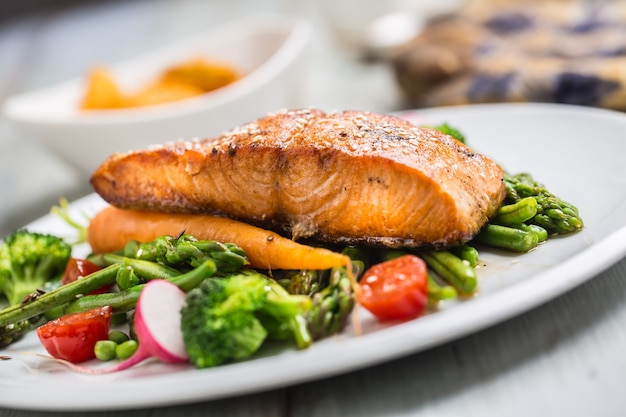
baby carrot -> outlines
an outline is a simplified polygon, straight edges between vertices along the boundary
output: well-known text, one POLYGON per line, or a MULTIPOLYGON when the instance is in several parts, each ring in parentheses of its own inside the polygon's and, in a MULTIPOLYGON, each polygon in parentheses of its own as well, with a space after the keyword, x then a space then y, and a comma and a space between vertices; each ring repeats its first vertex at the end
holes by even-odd
POLYGON ((301 244, 270 231, 224 217, 205 215, 150 212, 120 209, 113 206, 108 206, 94 216, 89 225, 88 234, 88 241, 94 253, 112 252, 123 249, 126 243, 132 240, 147 242, 163 235, 178 236, 182 231, 201 239, 237 244, 246 252, 252 267, 267 269, 310 269, 321 270, 350 265, 350 258, 345 255, 325 249, 301 244))

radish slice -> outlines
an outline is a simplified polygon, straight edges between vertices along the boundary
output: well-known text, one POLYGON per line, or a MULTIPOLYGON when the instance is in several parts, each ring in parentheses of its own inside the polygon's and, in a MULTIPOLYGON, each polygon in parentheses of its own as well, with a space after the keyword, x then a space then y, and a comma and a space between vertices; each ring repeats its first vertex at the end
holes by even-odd
POLYGON ((150 355, 166 362, 184 362, 188 360, 188 355, 185 348, 181 327, 181 310, 186 301, 186 293, 175 285, 163 280, 152 280, 144 288, 136 306, 135 319, 136 334, 139 340, 139 346, 144 345, 150 355))
POLYGON ((137 303, 135 315, 135 323, 138 342, 138 347, 135 353, 129 358, 113 366, 106 368, 91 368, 56 359, 56 361, 63 364, 76 371, 91 374, 102 374, 115 372, 127 369, 149 358, 154 357, 164 362, 175 363, 188 362, 188 355, 185 349, 180 323, 181 319, 181 310, 186 301, 186 293, 174 284, 164 280, 151 280, 143 289, 137 303))

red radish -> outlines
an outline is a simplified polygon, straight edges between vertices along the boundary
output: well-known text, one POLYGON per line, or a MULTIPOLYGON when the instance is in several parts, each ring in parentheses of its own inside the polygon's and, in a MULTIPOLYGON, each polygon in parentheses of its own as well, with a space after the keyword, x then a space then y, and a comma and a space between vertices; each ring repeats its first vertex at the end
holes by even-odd
POLYGON ((137 305, 135 315, 135 328, 139 342, 139 346, 144 345, 147 356, 153 356, 166 362, 184 362, 188 360, 188 355, 185 348, 181 328, 181 310, 186 300, 186 293, 175 285, 163 280, 154 280, 149 282, 143 290, 137 305))
POLYGON ((188 357, 184 344, 180 323, 181 317, 180 312, 186 301, 186 293, 175 285, 164 280, 151 280, 143 289, 136 305, 135 318, 135 323, 138 342, 138 347, 135 353, 129 358, 113 366, 106 368, 91 368, 74 364, 63 360, 56 360, 74 370, 85 373, 96 374, 111 373, 127 369, 153 356, 162 361, 172 363, 180 363, 188 361, 188 357))

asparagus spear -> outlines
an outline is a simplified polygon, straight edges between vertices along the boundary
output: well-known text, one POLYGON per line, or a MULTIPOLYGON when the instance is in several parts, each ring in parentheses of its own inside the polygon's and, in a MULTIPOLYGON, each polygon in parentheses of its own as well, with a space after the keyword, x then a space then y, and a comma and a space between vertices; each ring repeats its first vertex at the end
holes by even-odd
POLYGON ((329 280, 329 284, 323 289, 312 296, 313 306, 306 316, 307 326, 314 341, 333 334, 341 330, 344 326, 350 313, 355 305, 355 301, 352 284, 345 271, 345 268, 334 268, 330 271, 329 280))
POLYGON ((91 274, 86 277, 59 287, 56 289, 43 294, 30 302, 11 306, 0 311, 0 335, 3 333, 2 329, 6 329, 11 326, 40 315, 51 309, 72 301, 77 297, 95 290, 109 284, 113 283, 120 265, 116 264, 107 267, 91 274))
POLYGON ((324 285, 324 271, 310 270, 302 270, 298 271, 289 271, 285 278, 289 280, 286 289, 290 294, 297 294, 311 296, 321 290, 324 285))
MULTIPOLYGON (((339 331, 344 327, 348 317, 355 305, 355 298, 352 283, 344 267, 337 267, 327 271, 319 271, 314 280, 318 292, 309 292, 308 295, 312 298, 313 304, 306 316, 307 326, 314 340, 317 340, 335 333, 339 331)), ((364 261, 368 258, 362 249, 355 247, 347 247, 341 252, 352 258, 352 270, 354 277, 358 280, 364 272, 366 265, 364 261)), ((312 288, 307 284, 311 281, 300 279, 301 275, 296 275, 295 282, 292 278, 293 285, 287 287, 294 293, 305 294, 312 288)))
POLYGON ((463 293, 468 295, 474 293, 477 287, 477 274, 475 269, 469 263, 458 257, 451 252, 452 251, 423 251, 418 254, 434 272, 445 281, 449 283, 463 293))
POLYGON ((19 340, 34 327, 37 320, 36 316, 35 318, 18 321, 18 322, 9 324, 0 328, 0 348, 7 346, 19 340))
MULTIPOLYGON (((144 284, 135 286, 123 291, 83 296, 46 312, 47 318, 55 318, 63 315, 82 311, 86 311, 98 307, 111 306, 115 313, 125 312, 134 309, 144 284)), ((175 275, 168 278, 162 278, 176 285, 184 291, 187 292, 194 288, 207 278, 215 274, 216 270, 215 262, 207 258, 205 262, 196 268, 183 274, 175 275)))
POLYGON ((537 212, 529 222, 537 225, 547 230, 550 235, 571 233, 580 230, 583 226, 583 222, 576 207, 570 203, 558 197, 546 189, 544 185, 538 182, 529 173, 519 173, 514 175, 505 172, 504 181, 507 193, 505 201, 514 203, 526 197, 535 197, 537 204, 537 212))
POLYGON ((199 240, 188 234, 182 234, 176 237, 168 236, 161 236, 148 243, 141 243, 133 240, 125 246, 123 255, 132 258, 156 262, 177 268, 186 267, 196 268, 208 258, 214 260, 219 271, 224 272, 237 272, 241 267, 250 264, 243 249, 232 243, 222 243, 210 240, 199 240))

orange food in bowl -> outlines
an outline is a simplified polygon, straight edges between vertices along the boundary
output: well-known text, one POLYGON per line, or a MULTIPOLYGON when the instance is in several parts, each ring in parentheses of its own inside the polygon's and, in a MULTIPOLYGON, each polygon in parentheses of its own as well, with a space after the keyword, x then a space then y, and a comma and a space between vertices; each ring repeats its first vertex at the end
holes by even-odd
POLYGON ((231 66, 217 62, 209 62, 200 58, 196 58, 172 67, 165 72, 162 78, 165 81, 171 81, 183 83, 196 86, 206 91, 211 91, 229 84, 233 82, 239 77, 231 66))
POLYGON ((108 70, 103 67, 97 67, 91 70, 87 78, 86 90, 79 107, 85 110, 94 110, 115 109, 147 106, 177 101, 197 96, 225 86, 239 79, 239 73, 231 66, 224 63, 208 61, 202 58, 194 58, 167 68, 156 80, 131 93, 124 92, 117 84, 108 70))
POLYGON ((125 100, 119 88, 108 71, 102 67, 96 67, 88 74, 87 89, 81 107, 84 109, 110 109, 124 107, 125 100))

